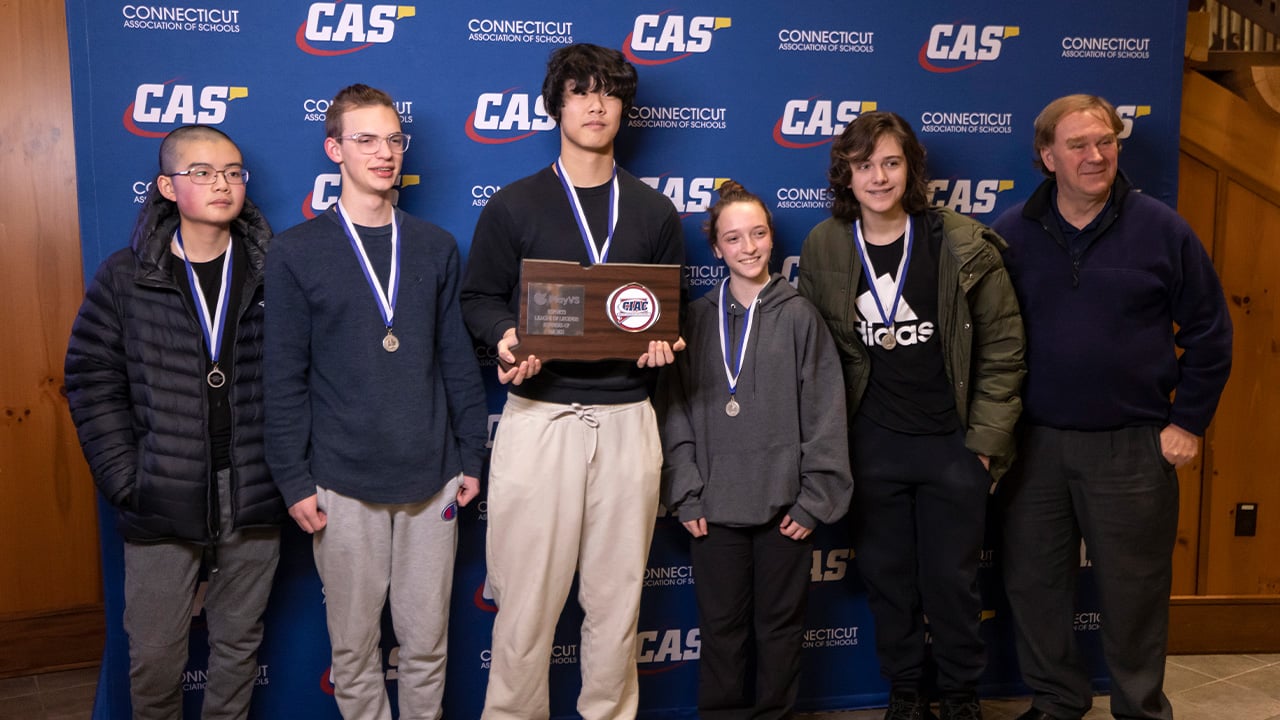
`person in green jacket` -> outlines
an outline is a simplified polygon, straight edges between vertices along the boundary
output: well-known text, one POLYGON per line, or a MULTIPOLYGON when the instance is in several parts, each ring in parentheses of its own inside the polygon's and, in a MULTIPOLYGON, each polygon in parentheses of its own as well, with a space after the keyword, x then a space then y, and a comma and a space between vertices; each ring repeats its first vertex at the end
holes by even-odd
POLYGON ((977 581, 989 491, 1012 459, 1014 426, 1021 410, 1019 391, 1024 373, 1023 330, 1016 298, 1001 259, 1004 240, 983 225, 949 210, 930 207, 924 149, 905 120, 893 113, 870 112, 853 121, 833 143, 828 177, 834 198, 831 218, 817 225, 803 243, 798 291, 818 307, 831 331, 841 358, 849 419, 851 462, 856 487, 850 516, 855 550, 874 618, 878 659, 892 690, 885 720, 919 720, 932 717, 925 687, 936 687, 942 720, 981 719, 975 686, 986 665, 979 625, 982 606, 977 581), (926 676, 930 647, 937 678, 926 676), (926 615, 932 644, 926 643, 926 615))

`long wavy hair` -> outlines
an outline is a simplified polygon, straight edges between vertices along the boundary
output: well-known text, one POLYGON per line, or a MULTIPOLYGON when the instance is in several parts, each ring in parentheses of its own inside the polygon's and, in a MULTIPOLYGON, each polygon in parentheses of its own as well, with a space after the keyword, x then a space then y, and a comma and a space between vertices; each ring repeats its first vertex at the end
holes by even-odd
POLYGON ((907 168, 907 180, 902 205, 908 214, 919 213, 929 207, 929 194, 925 151, 908 122, 895 113, 877 111, 860 114, 832 143, 828 179, 833 197, 832 216, 851 223, 860 217, 860 206, 851 188, 852 176, 851 164, 866 160, 873 154, 880 139, 886 135, 895 137, 902 146, 907 168))

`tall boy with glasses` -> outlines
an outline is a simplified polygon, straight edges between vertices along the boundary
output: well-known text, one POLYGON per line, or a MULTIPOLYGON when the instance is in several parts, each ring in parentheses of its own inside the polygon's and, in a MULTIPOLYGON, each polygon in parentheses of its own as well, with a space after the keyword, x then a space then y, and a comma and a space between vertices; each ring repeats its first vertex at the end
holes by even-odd
POLYGON ((262 621, 279 555, 279 526, 285 511, 263 458, 263 268, 270 227, 246 196, 247 171, 238 148, 224 133, 207 126, 184 126, 169 133, 160 146, 160 172, 138 216, 130 246, 113 254, 98 268, 73 327, 65 365, 67 397, 83 450, 101 494, 117 509, 117 527, 124 540, 124 628, 129 638, 132 717, 145 720, 177 718, 182 712, 181 670, 187 663, 189 629, 201 564, 208 569, 208 585, 204 603, 209 639, 208 680, 204 695, 204 718, 246 718, 258 668, 256 656, 263 632, 262 621))
POLYGON ((388 595, 399 649, 399 718, 441 718, 457 507, 476 497, 487 435, 483 388, 478 365, 458 307, 460 259, 454 238, 443 229, 397 210, 391 202, 409 140, 388 94, 362 84, 340 90, 327 111, 325 152, 339 167, 343 185, 338 203, 322 215, 278 235, 267 260, 267 459, 291 515, 302 530, 312 534, 316 565, 324 585, 336 702, 344 718, 391 719, 379 642, 381 613, 388 595))

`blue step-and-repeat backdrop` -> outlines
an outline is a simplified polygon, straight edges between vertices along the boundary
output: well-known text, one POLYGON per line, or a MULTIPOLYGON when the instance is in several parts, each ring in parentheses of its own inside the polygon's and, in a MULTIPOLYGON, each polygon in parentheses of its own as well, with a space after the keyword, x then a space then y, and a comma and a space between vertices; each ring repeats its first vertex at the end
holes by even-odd
MULTIPOLYGON (((558 133, 539 96, 547 54, 564 43, 589 42, 621 49, 640 72, 639 93, 618 140, 619 163, 668 196, 684 217, 690 290, 700 296, 726 275, 705 242, 700 228, 720 179, 733 177, 765 199, 777 219, 774 268, 795 281, 800 246, 809 228, 830 215, 825 175, 831 138, 863 111, 897 111, 914 126, 929 152, 933 200, 987 222, 1031 192, 1041 178, 1031 165, 1032 122, 1046 101, 1069 92, 1091 92, 1111 99, 1125 121, 1121 164, 1138 187, 1172 205, 1176 196, 1178 127, 1186 3, 1169 0, 1022 2, 1015 0, 877 3, 842 0, 581 3, 567 0, 418 3, 166 0, 143 4, 98 0, 67 0, 85 277, 114 250, 126 244, 139 206, 156 175, 159 138, 182 123, 216 124, 239 143, 254 177, 248 192, 278 231, 312 217, 337 200, 340 178, 321 150, 327 99, 345 85, 362 81, 390 92, 412 141, 399 183, 399 205, 452 231, 465 255, 477 215, 495 190, 550 163, 558 152, 558 133)), ((800 704, 803 709, 851 708, 883 703, 887 692, 874 656, 873 626, 846 531, 823 527, 812 558, 812 588, 800 704)), ((312 564, 309 539, 292 527, 285 532, 283 556, 268 616, 253 714, 259 718, 335 718, 322 590, 312 564)), ((636 645, 643 717, 693 717, 700 645, 686 532, 674 518, 658 516, 636 645)), ((484 583, 485 504, 482 500, 461 511, 445 716, 478 718, 486 682, 493 603, 484 583)), ((108 635, 95 718, 128 717, 128 650, 120 621, 123 603, 120 541, 104 504, 102 538, 108 635)), ((982 581, 990 665, 982 688, 987 694, 1021 691, 995 549, 984 552, 982 581)), ((572 717, 578 679, 577 629, 582 613, 569 601, 551 658, 553 716, 572 717)), ((193 617, 191 662, 181 674, 188 716, 197 718, 205 677, 203 615, 193 617)), ((1085 592, 1075 626, 1097 663, 1097 629, 1105 620, 1085 592)), ((492 432, 503 402, 491 349, 476 348, 488 385, 492 432)), ((388 625, 385 645, 388 686, 394 694, 398 651, 388 625)))

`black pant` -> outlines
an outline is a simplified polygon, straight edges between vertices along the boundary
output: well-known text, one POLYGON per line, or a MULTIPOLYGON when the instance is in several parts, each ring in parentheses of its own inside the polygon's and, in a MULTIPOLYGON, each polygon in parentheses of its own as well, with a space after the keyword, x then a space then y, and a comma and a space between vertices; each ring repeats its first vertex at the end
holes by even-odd
POLYGON ((1025 683, 1035 691, 1034 707, 1058 717, 1080 717, 1093 704, 1089 676, 1077 647, 1074 629, 1076 583, 1083 535, 1099 594, 1102 644, 1112 681, 1111 710, 1117 718, 1171 719, 1172 707, 1162 691, 1172 573, 1172 553, 1176 536, 1179 498, 1176 474, 1160 452, 1158 427, 1139 427, 1103 432, 1081 432, 1029 426, 1019 442, 1019 461, 999 490, 1003 511, 1005 584, 1017 630, 1018 657, 1025 683))
POLYGON ((789 718, 798 692, 800 656, 812 558, 812 540, 796 541, 782 535, 778 528, 779 520, 756 527, 739 528, 708 524, 708 535, 690 542, 701 631, 701 648, 698 705, 700 717, 722 720, 789 718), (753 654, 755 671, 754 700, 748 682, 753 654))
POLYGON ((868 602, 874 617, 877 651, 882 673, 896 688, 918 688, 924 678, 927 659, 925 616, 932 639, 932 657, 937 669, 937 688, 942 694, 972 691, 985 667, 985 647, 980 634, 981 599, 977 583, 991 478, 975 454, 965 448, 961 430, 947 435, 911 435, 898 433, 859 417, 852 433, 852 462, 855 490, 851 514, 857 565, 868 590, 868 602))

